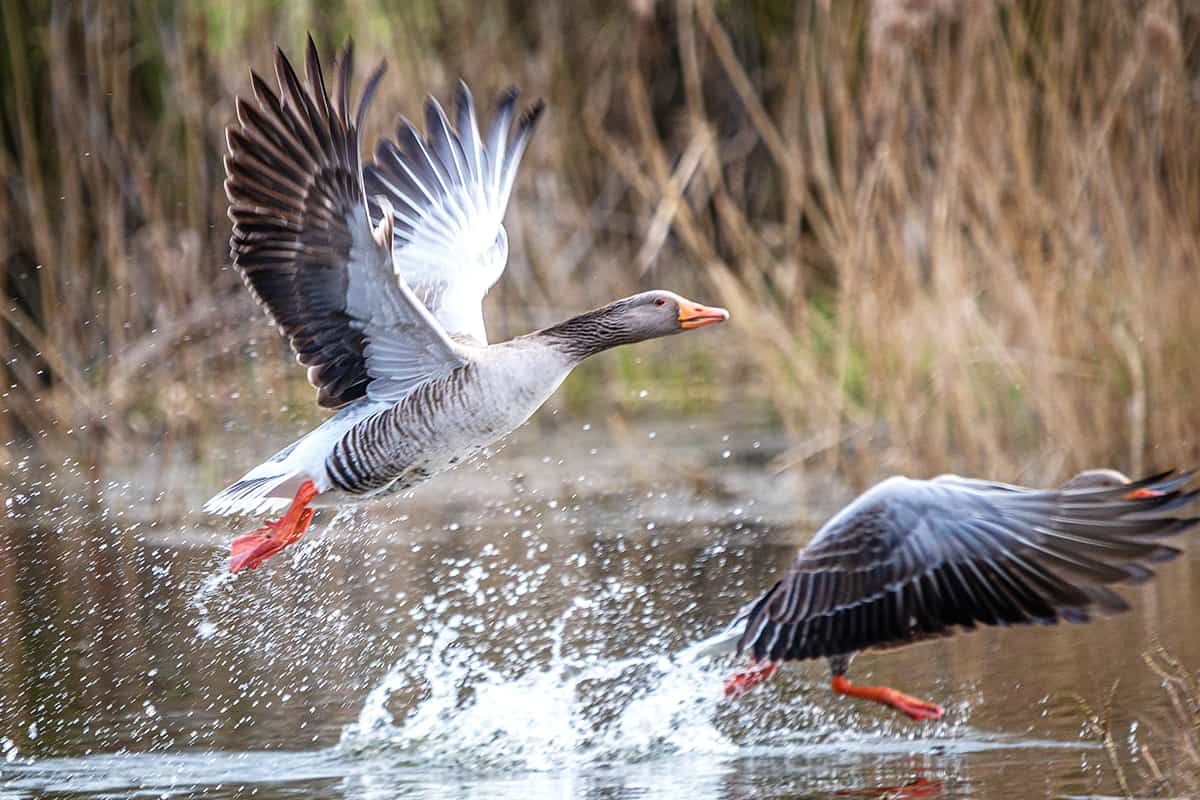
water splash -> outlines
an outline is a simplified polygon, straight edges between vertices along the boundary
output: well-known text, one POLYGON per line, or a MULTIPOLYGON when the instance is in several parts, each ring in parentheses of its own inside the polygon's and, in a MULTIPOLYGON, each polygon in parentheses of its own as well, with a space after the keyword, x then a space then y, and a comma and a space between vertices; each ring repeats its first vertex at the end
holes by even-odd
POLYGON ((467 634, 472 627, 466 618, 443 619, 436 612, 426 619, 425 635, 370 691, 356 721, 343 729, 338 751, 349 757, 385 757, 396 763, 490 771, 552 771, 634 763, 664 757, 790 755, 828 748, 887 752, 909 748, 991 746, 993 738, 968 727, 969 702, 952 704, 952 718, 932 730, 884 715, 865 715, 852 704, 816 703, 791 675, 746 698, 726 702, 722 688, 731 664, 724 658, 736 640, 737 623, 672 655, 654 654, 621 658, 571 654, 564 633, 570 628, 619 618, 612 608, 637 588, 612 582, 602 596, 576 597, 552 623, 528 636, 544 638, 544 649, 531 644, 526 651, 549 652, 540 660, 526 659, 518 674, 489 664, 467 634))
POLYGON ((7 763, 11 763, 20 758, 20 753, 17 744, 7 737, 0 737, 0 757, 7 763))
POLYGON ((714 726, 714 716, 721 697, 721 673, 696 661, 679 662, 660 656, 611 659, 564 655, 564 632, 571 617, 594 604, 578 597, 547 631, 550 654, 547 664, 533 667, 516 676, 505 674, 458 645, 458 632, 443 627, 427 644, 429 653, 418 661, 403 657, 369 694, 356 722, 344 730, 339 748, 347 754, 391 752, 400 760, 441 766, 542 771, 637 760, 668 753, 731 753, 737 746, 714 726), (426 687, 423 697, 407 713, 396 714, 389 708, 393 696, 420 683, 426 687))
MULTIPOLYGON (((230 598, 239 576, 229 570, 229 557, 226 549, 222 548, 204 565, 198 585, 188 599, 187 605, 196 615, 195 635, 203 641, 219 635, 223 630, 212 617, 221 617, 232 603, 230 598)), ((306 538, 289 549, 283 558, 290 554, 293 567, 298 567, 313 559, 320 551, 328 546, 328 535, 353 516, 354 507, 337 510, 328 522, 321 527, 318 535, 306 538)))

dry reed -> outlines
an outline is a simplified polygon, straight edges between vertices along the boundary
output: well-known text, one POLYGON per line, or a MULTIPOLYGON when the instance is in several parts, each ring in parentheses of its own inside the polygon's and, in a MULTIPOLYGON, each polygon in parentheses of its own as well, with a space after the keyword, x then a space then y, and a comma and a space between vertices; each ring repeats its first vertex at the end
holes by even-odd
MULTIPOLYGON (((247 91, 246 67, 267 68, 274 39, 294 53, 310 28, 327 51, 353 34, 361 66, 386 55, 391 67, 365 139, 385 134, 395 111, 415 115, 424 89, 442 94, 463 74, 485 99, 510 81, 549 98, 552 113, 533 146, 509 220, 514 258, 487 311, 495 332, 505 336, 640 287, 662 285, 718 299, 734 311, 734 329, 684 345, 687 358, 636 369, 629 380, 652 384, 700 366, 712 384, 775 415, 798 448, 787 464, 844 471, 857 484, 891 470, 978 472, 1013 480, 1048 481, 1085 464, 1111 464, 1134 470, 1196 462, 1200 448, 1190 397, 1200 391, 1200 319, 1192 310, 1200 243, 1200 111, 1197 99, 1199 14, 1186 3, 897 1, 728 4, 683 0, 590 6, 414 2, 399 11, 365 0, 330 14, 323 4, 214 4, 167 10, 154 3, 5 3, 0 211, 5 221, 0 339, 7 371, 0 424, 0 469, 14 485, 26 483, 31 440, 51 472, 95 476, 106 461, 144 453, 203 459, 231 416, 262 422, 290 403, 308 408, 302 380, 228 268, 220 157, 234 93, 247 91)), ((587 386, 563 402, 622 404, 626 361, 612 358, 578 376, 587 386)))
POLYGON ((1153 743, 1141 742, 1130 752, 1119 746, 1113 719, 1113 704, 1118 688, 1115 684, 1106 695, 1103 709, 1099 712, 1078 694, 1076 700, 1084 714, 1084 734, 1103 746, 1107 763, 1124 796, 1179 797, 1195 797, 1200 791, 1200 674, 1193 673, 1160 644, 1143 653, 1143 659, 1152 672, 1161 679, 1167 710, 1165 718, 1146 725, 1140 739, 1153 739, 1153 743))

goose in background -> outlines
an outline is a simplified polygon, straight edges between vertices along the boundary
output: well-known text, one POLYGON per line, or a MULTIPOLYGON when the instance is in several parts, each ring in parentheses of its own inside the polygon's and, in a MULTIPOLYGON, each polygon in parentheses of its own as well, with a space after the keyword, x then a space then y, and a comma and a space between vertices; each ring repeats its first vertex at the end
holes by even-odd
POLYGON ((302 536, 317 508, 359 502, 403 491, 472 456, 523 424, 583 359, 607 349, 723 322, 729 314, 666 291, 645 291, 505 343, 487 344, 481 301, 505 269, 509 244, 502 222, 519 163, 544 106, 538 101, 513 123, 517 92, 511 89, 500 100, 485 139, 481 136, 470 91, 460 83, 454 127, 434 98, 427 101, 425 138, 405 119, 393 140, 382 141, 364 173, 360 163, 358 133, 385 66, 373 70, 352 116, 349 89, 353 68, 350 46, 341 59, 331 99, 316 49, 309 37, 304 83, 281 50, 274 61, 279 93, 252 71, 253 99, 237 98, 237 124, 227 129, 226 189, 230 202, 232 260, 250 290, 288 341, 318 392, 318 404, 338 413, 210 499, 203 510, 217 514, 285 513, 232 542, 231 570, 252 569, 302 536))
POLYGON ((749 667, 726 680, 725 696, 738 697, 772 676, 783 662, 825 658, 830 665, 833 692, 887 705, 916 720, 941 718, 944 708, 888 687, 854 685, 845 677, 853 655, 865 649, 892 649, 989 625, 1086 623, 1095 611, 1108 614, 1129 609, 1109 584, 1142 582, 1154 576, 1148 564, 1171 560, 1181 552, 1159 541, 1191 528, 1200 518, 1168 516, 1200 494, 1182 491, 1194 473, 1162 473, 1134 482, 1113 469, 1084 471, 1058 489, 1041 490, 952 476, 921 480, 893 476, 866 491, 824 525, 777 582, 721 632, 688 648, 682 655, 690 660, 733 652, 752 656, 749 667))

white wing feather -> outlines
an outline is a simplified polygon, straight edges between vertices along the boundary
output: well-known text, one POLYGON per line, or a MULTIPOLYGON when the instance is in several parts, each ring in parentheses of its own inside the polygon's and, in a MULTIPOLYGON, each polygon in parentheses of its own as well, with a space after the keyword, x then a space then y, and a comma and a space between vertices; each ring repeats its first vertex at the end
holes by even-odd
POLYGON ((426 104, 426 138, 422 138, 413 125, 404 119, 398 128, 395 141, 385 139, 377 146, 375 162, 365 169, 366 190, 373 219, 381 218, 388 203, 393 209, 395 228, 392 244, 393 265, 396 272, 448 332, 487 343, 481 304, 488 290, 498 281, 507 264, 508 238, 502 223, 521 158, 543 108, 538 102, 512 127, 517 92, 510 90, 501 99, 484 144, 480 136, 473 100, 465 84, 460 84, 457 103, 457 131, 452 128, 440 104, 431 97, 426 104))

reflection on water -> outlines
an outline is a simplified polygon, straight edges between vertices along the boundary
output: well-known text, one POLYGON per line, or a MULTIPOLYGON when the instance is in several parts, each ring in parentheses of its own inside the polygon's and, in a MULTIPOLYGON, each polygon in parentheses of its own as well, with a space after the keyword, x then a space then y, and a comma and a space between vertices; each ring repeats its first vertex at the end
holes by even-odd
POLYGON ((1097 703, 1119 677, 1114 723, 1131 749, 1151 738, 1162 706, 1157 680, 1139 658, 1154 636, 1190 664, 1200 660, 1188 623, 1198 603, 1194 560, 1165 565, 1161 581, 1129 591, 1135 611, 1090 627, 992 631, 855 661, 856 678, 890 683, 948 706, 947 721, 920 725, 828 694, 823 664, 795 668, 738 702, 721 699, 721 680, 730 663, 694 664, 671 658, 688 643, 709 633, 771 580, 814 526, 844 494, 813 508, 802 488, 768 470, 749 433, 700 480, 674 472, 641 478, 634 489, 610 481, 631 474, 616 463, 594 468, 611 482, 569 473, 581 467, 527 458, 518 444, 488 465, 384 508, 318 520, 307 539, 255 572, 232 577, 222 568, 230 524, 199 519, 177 526, 124 522, 120 510, 11 515, 0 535, 0 784, 4 796, 234 795, 252 785, 260 796, 598 797, 1037 796, 1116 790, 1103 771, 1103 753, 1079 741, 1082 715, 1073 691, 1097 703))

